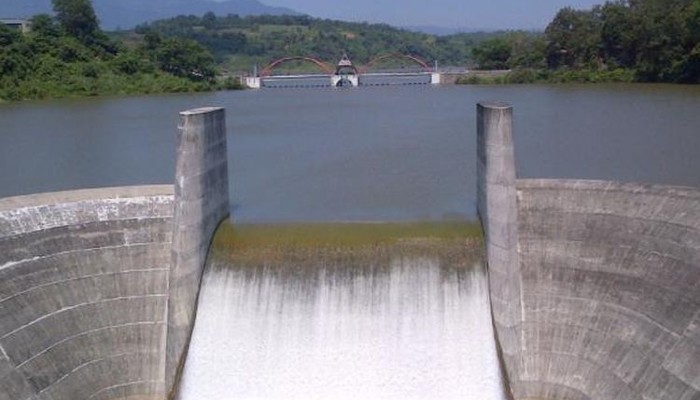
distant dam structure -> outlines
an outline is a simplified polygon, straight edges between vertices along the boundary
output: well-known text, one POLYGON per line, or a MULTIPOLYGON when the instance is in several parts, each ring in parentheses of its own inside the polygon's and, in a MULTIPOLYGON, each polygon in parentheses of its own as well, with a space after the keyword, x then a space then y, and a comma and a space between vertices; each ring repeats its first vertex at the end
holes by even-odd
POLYGON ((271 88, 345 88, 363 86, 412 85, 437 85, 441 83, 441 75, 437 69, 437 65, 432 68, 423 60, 415 56, 396 53, 387 53, 370 60, 365 66, 357 67, 345 53, 333 68, 322 61, 312 57, 300 56, 283 57, 272 62, 266 66, 259 72, 255 69, 253 75, 241 78, 246 86, 252 89, 271 88), (283 64, 292 62, 303 62, 318 68, 319 73, 292 73, 282 74, 276 73, 276 69, 283 64), (393 70, 375 71, 371 70, 376 64, 387 59, 409 60, 417 68, 393 70))
POLYGON ((500 103, 477 104, 477 208, 483 231, 485 263, 466 234, 421 234, 444 229, 396 229, 385 224, 367 224, 343 237, 343 226, 292 239, 269 227, 247 228, 225 223, 230 208, 225 112, 222 108, 201 108, 180 113, 174 185, 118 187, 38 194, 0 199, 0 400, 136 400, 248 398, 435 398, 549 400, 697 399, 700 395, 700 188, 602 181, 516 178, 511 106, 500 103), (317 236, 331 242, 319 248, 317 236))

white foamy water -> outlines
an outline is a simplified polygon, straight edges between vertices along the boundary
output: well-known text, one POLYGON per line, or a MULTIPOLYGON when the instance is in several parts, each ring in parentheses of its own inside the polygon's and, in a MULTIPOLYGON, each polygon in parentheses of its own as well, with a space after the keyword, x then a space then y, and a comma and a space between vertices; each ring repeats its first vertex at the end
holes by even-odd
POLYGON ((426 399, 503 400, 504 396, 494 341, 488 301, 487 283, 481 266, 461 273, 443 271, 436 259, 413 259, 393 262, 379 271, 364 268, 357 271, 331 272, 322 267, 309 271, 284 273, 279 270, 237 270, 232 267, 210 268, 204 278, 196 323, 180 390, 180 400, 271 399, 334 399, 426 399))

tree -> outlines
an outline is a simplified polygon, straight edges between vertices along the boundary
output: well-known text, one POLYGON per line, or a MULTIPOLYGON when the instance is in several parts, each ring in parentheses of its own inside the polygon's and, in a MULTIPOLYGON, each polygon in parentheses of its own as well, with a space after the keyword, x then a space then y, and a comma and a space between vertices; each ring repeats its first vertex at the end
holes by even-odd
POLYGON ((578 68, 597 66, 600 61, 600 53, 599 49, 601 24, 600 23, 600 11, 598 7, 590 11, 577 10, 567 7, 560 10, 545 30, 545 34, 548 41, 547 52, 547 62, 549 67, 554 69, 563 67, 578 68))
POLYGON ((601 43, 604 56, 607 65, 613 67, 634 68, 639 46, 638 40, 640 27, 629 7, 624 2, 619 1, 615 2, 609 2, 602 6, 601 11, 602 26, 601 29, 601 43))
POLYGON ((0 51, 16 42, 18 42, 21 38, 21 34, 17 30, 11 29, 4 25, 5 24, 0 23, 0 51))
POLYGON ((42 37, 55 38, 59 37, 61 33, 60 30, 55 21, 50 15, 46 14, 39 14, 31 17, 31 25, 32 27, 31 32, 35 35, 42 37))
POLYGON ((684 24, 687 34, 684 40, 683 46, 686 50, 680 61, 674 65, 674 72, 678 81, 689 83, 700 83, 700 0, 692 0, 690 5, 686 9, 684 14, 685 24, 684 24))
POLYGON ((545 54, 547 46, 544 36, 540 34, 535 34, 528 32, 515 32, 509 35, 509 40, 511 44, 511 54, 508 65, 512 68, 517 68, 542 69, 546 68, 545 54))
POLYGON ((94 39, 102 35, 99 27, 99 23, 90 0, 52 0, 53 7, 58 21, 62 28, 70 35, 87 44, 94 42, 94 39))
POLYGON ((503 37, 497 37, 483 42, 474 48, 472 52, 475 59, 481 69, 508 69, 509 67, 508 62, 511 56, 511 44, 503 37))
POLYGON ((216 27, 217 19, 216 15, 212 12, 210 11, 203 15, 202 20, 202 25, 203 25, 205 29, 213 29, 216 27))
POLYGON ((205 80, 211 80, 215 77, 214 60, 208 51, 196 42, 192 40, 168 38, 162 41, 156 51, 156 57, 161 69, 176 76, 187 78, 194 81, 205 80))

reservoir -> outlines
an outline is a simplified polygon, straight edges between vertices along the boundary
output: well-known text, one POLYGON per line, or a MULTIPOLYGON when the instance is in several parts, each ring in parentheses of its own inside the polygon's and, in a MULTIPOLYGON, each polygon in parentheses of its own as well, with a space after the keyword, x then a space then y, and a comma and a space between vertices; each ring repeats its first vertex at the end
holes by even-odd
POLYGON ((700 87, 661 85, 528 85, 520 86, 415 86, 371 87, 348 90, 320 89, 274 89, 215 93, 33 102, 0 105, 0 197, 32 193, 91 187, 173 182, 177 112, 205 105, 225 106, 227 114, 232 208, 236 221, 251 222, 402 220, 436 220, 475 217, 475 103, 482 100, 508 101, 514 105, 516 157, 520 177, 549 177, 601 179, 700 186, 700 87))

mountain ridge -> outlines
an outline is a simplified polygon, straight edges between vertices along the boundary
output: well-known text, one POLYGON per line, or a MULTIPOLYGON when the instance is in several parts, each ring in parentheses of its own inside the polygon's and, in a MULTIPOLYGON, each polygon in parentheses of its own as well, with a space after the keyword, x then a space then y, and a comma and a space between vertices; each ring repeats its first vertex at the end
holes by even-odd
MULTIPOLYGON (((179 15, 196 15, 200 16, 210 11, 217 15, 222 16, 230 14, 237 14, 241 16, 254 15, 303 15, 299 12, 286 8, 269 6, 257 0, 229 0, 221 2, 210 0, 151 0, 147 1, 139 0, 93 0, 93 5, 103 30, 131 29, 140 24, 179 15)), ((27 18, 40 13, 52 13, 51 0, 24 0, 20 2, 0 2, 0 18, 27 18)))

